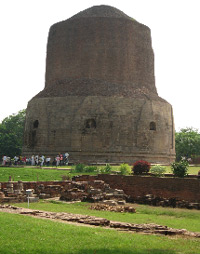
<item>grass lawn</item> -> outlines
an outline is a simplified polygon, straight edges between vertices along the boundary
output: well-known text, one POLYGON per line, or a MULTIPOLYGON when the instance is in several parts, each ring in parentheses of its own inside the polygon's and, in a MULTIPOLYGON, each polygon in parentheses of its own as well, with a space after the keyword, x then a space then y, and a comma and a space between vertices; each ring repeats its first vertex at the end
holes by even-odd
MULTIPOLYGON (((33 167, 24 167, 20 168, 16 167, 0 167, 0 182, 7 182, 9 178, 11 175, 13 180, 14 178, 14 181, 22 180, 23 181, 45 181, 58 180, 62 180, 62 176, 67 175, 69 174, 69 171, 67 170, 53 169, 55 170, 49 169, 44 169, 33 167)), ((197 174, 200 169, 200 167, 189 167, 189 169, 188 173, 191 174, 197 174)), ((99 174, 96 172, 92 172, 94 173, 70 173, 70 177, 71 176, 83 174, 99 174)), ((170 165, 166 167, 167 173, 171 173, 170 165)), ((113 166, 113 172, 114 170, 118 171, 120 167, 116 166, 113 166)))
MULTIPOLYGON (((199 170, 200 170, 200 167, 198 166, 189 166, 188 169, 188 174, 190 174, 197 175, 199 170)), ((166 173, 172 173, 171 166, 166 166, 166 173)))
MULTIPOLYGON (((200 232, 200 212, 197 210, 188 210, 186 209, 154 207, 145 205, 132 204, 135 209, 136 207, 136 213, 120 213, 105 211, 98 211, 89 209, 91 203, 84 202, 80 202, 72 204, 64 202, 56 201, 50 201, 40 200, 40 203, 30 203, 30 208, 33 209, 56 212, 65 212, 77 214, 90 215, 101 217, 111 220, 125 222, 136 223, 140 224, 141 223, 154 223, 171 227, 179 229, 186 229, 190 231, 200 232)), ((27 203, 19 203, 15 206, 23 207, 27 208, 27 203)))
POLYGON ((163 236, 135 234, 124 232, 120 232, 113 230, 98 228, 81 227, 47 220, 34 218, 26 216, 13 214, 0 213, 0 223, 1 227, 0 234, 0 253, 3 254, 20 254, 24 253, 29 254, 65 254, 63 253, 72 254, 162 254, 195 254, 200 253, 200 241, 196 239, 175 237, 177 238, 171 238, 163 236))
MULTIPOLYGON (((14 167, 0 167, 0 182, 7 182, 9 178, 9 176, 12 176, 12 178, 15 181, 21 180, 22 181, 48 181, 57 180, 61 181, 62 180, 62 176, 70 174, 69 173, 69 171, 67 170, 54 169, 55 170, 49 169, 44 169, 33 167, 34 168, 26 167, 22 168, 14 167)), ((70 176, 79 175, 81 174, 80 173, 71 173, 70 176)), ((89 173, 85 173, 86 175, 87 174, 89 173)), ((81 173, 82 174, 84 174, 84 173, 81 173)))

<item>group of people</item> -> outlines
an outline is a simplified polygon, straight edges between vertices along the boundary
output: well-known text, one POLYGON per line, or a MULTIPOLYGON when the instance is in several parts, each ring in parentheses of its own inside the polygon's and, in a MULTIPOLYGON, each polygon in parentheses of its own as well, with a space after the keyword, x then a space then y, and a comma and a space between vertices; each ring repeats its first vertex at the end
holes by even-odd
POLYGON ((49 156, 39 155, 33 155, 30 157, 14 156, 14 158, 4 155, 2 158, 2 165, 22 165, 41 166, 50 166, 50 164, 53 166, 57 166, 68 165, 69 161, 69 155, 67 152, 62 154, 63 153, 58 154, 54 157, 53 158, 49 156))

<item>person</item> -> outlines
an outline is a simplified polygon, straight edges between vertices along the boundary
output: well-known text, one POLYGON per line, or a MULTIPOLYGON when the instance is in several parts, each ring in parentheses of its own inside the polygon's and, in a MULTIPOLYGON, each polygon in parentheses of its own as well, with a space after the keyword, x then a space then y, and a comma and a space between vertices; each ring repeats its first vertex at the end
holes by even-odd
POLYGON ((56 157, 56 167, 59 166, 60 162, 60 156, 58 154, 56 157))
POLYGON ((37 154, 35 157, 35 165, 38 166, 39 162, 39 156, 37 154))
POLYGON ((46 165, 49 166, 50 165, 50 161, 51 159, 48 155, 46 158, 46 165))
POLYGON ((41 155, 40 160, 40 166, 42 167, 44 163, 45 158, 44 155, 41 155))
POLYGON ((11 157, 7 157, 6 161, 6 165, 11 165, 11 157))
POLYGON ((4 165, 6 165, 7 157, 5 154, 2 158, 3 162, 2 160, 2 165, 6 166, 4 165))
POLYGON ((63 155, 61 154, 59 155, 60 159, 60 164, 61 166, 64 165, 63 160, 63 155))
POLYGON ((27 160, 26 156, 24 157, 22 157, 22 161, 23 165, 26 165, 26 158, 27 160))
POLYGON ((68 157, 69 159, 69 155, 66 151, 64 159, 65 163, 65 165, 68 165, 69 161, 68 157))
POLYGON ((15 156, 14 159, 14 165, 17 165, 19 160, 19 157, 15 156))
POLYGON ((31 160, 31 166, 34 166, 35 164, 35 160, 34 155, 32 155, 31 160))

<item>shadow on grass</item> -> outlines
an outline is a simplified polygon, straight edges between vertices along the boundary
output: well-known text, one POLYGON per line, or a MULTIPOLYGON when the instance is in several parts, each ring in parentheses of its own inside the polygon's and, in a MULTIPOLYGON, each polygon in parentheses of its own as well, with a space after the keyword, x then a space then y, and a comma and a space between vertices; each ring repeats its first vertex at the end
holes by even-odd
POLYGON ((80 250, 77 254, 162 254, 173 254, 178 253, 172 250, 155 249, 143 250, 137 250, 131 249, 133 250, 127 249, 120 250, 116 249, 109 250, 107 249, 101 249, 95 250, 95 247, 93 250, 89 249, 80 250))
MULTIPOLYGON (((178 252, 171 250, 156 249, 140 250, 136 250, 132 249, 132 250, 123 248, 125 249, 122 250, 116 249, 109 250, 104 248, 95 250, 95 246, 93 249, 82 249, 78 251, 69 251, 69 252, 65 250, 66 251, 58 251, 56 254, 93 254, 174 254, 178 253, 178 252)), ((41 250, 42 251, 37 251, 37 254, 50 254, 50 252, 48 252, 46 253, 41 250)))

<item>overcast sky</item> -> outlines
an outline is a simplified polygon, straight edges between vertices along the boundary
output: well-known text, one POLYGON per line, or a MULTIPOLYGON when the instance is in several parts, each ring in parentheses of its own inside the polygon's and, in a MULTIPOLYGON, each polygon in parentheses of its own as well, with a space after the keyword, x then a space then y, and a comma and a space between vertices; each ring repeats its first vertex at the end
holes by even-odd
POLYGON ((120 0, 122 1, 113 0, 102 1, 94 0, 71 1, 63 0, 0 0, 0 23, 1 29, 0 52, 0 84, 1 88, 0 99, 0 122, 6 117, 21 110, 26 108, 29 100, 44 88, 46 48, 48 32, 51 25, 55 23, 69 18, 79 12, 94 5, 99 5, 103 4, 115 7, 137 20, 137 21, 146 25, 151 29, 152 41, 155 57, 155 71, 156 85, 159 96, 165 99, 172 104, 174 112, 175 126, 177 132, 180 128, 189 127, 200 129, 199 101, 200 74, 200 0, 120 0))

